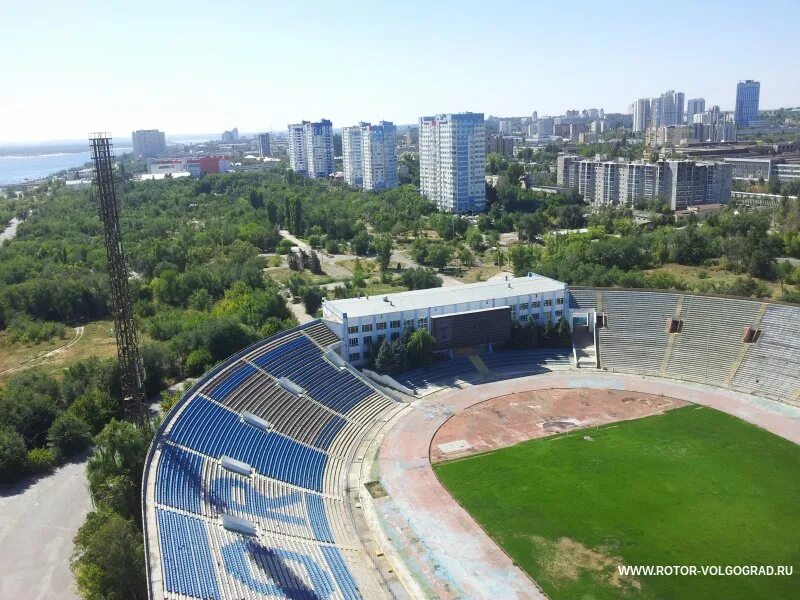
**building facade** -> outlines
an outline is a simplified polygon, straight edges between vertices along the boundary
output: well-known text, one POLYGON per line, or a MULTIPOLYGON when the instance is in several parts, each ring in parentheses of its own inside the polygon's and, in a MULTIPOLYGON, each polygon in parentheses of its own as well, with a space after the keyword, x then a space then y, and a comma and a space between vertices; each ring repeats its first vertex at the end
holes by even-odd
POLYGON ((303 121, 299 124, 292 124, 288 126, 288 149, 291 169, 298 173, 313 178, 326 178, 334 171, 332 123, 326 119, 316 122, 303 121))
POLYGON ((760 83, 754 80, 738 81, 736 93, 735 112, 735 121, 738 127, 747 127, 751 121, 757 121, 758 117, 760 88, 760 83))
POLYGON ((695 115, 699 115, 705 112, 705 99, 701 98, 691 99, 687 100, 686 117, 686 123, 690 126, 694 125, 695 115))
POLYGON ((391 122, 381 121, 377 126, 363 121, 359 125, 342 128, 343 160, 344 179, 350 185, 367 190, 378 190, 397 188, 397 137, 396 128, 391 122))
POLYGON ((421 117, 419 122, 420 140, 419 145, 421 194, 436 204, 440 210, 457 213, 480 211, 485 207, 485 167, 486 145, 484 118, 483 113, 461 113, 421 117))
POLYGON ((269 133, 261 133, 258 135, 259 147, 259 152, 261 157, 266 157, 271 156, 271 139, 269 133))
POLYGON ((530 321, 544 323, 549 320, 555 322, 561 317, 570 318, 566 283, 530 273, 526 276, 464 285, 456 289, 447 287, 341 300, 325 301, 322 306, 323 320, 342 342, 341 357, 356 365, 361 365, 377 352, 384 339, 395 342, 408 329, 432 329, 433 321, 441 316, 480 312, 509 306, 511 318, 524 324, 530 321))
POLYGON ((647 98, 636 100, 633 105, 633 131, 637 133, 642 133, 650 126, 651 118, 651 100, 647 98))
POLYGON ((165 133, 156 129, 151 130, 138 130, 132 132, 133 150, 134 158, 142 160, 143 159, 156 158, 164 154, 166 150, 165 133))
POLYGON ((712 106, 709 110, 695 116, 693 125, 694 131, 694 138, 702 142, 719 143, 728 142, 728 143, 737 141, 737 125, 734 119, 734 115, 720 110, 719 106, 712 106))
POLYGON ((577 189, 584 199, 596 208, 619 205, 630 206, 638 199, 655 199, 660 198, 674 210, 684 209, 693 205, 718 203, 727 204, 730 199, 733 166, 728 163, 697 162, 686 160, 662 160, 652 163, 640 161, 628 162, 614 160, 590 159, 568 155, 557 157, 557 181, 559 186, 577 189))

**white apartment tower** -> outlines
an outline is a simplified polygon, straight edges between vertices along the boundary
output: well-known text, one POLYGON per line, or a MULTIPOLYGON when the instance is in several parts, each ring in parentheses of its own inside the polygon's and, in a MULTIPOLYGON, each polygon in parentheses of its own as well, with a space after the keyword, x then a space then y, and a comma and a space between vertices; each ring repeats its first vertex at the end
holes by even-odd
POLYGON ((462 113, 420 117, 420 173, 421 193, 436 204, 441 211, 463 213, 483 210, 485 203, 485 136, 484 115, 480 113, 462 113))
POLYGON ((288 134, 290 166, 294 171, 312 178, 326 178, 333 172, 334 166, 333 157, 332 124, 330 120, 324 119, 318 122, 313 122, 304 121, 299 124, 288 125, 288 134))
POLYGON ((694 99, 690 99, 687 101, 686 118, 686 122, 689 126, 693 126, 695 115, 701 114, 705 112, 705 100, 702 98, 698 98, 694 99))
POLYGON ((133 152, 135 159, 141 159, 156 158, 164 154, 166 149, 165 134, 157 129, 151 130, 139 130, 132 132, 133 152))
POLYGON ((397 170, 396 129, 392 122, 382 121, 377 125, 363 122, 356 126, 342 128, 343 154, 343 165, 345 180, 350 185, 368 190, 383 190, 397 187, 397 170))

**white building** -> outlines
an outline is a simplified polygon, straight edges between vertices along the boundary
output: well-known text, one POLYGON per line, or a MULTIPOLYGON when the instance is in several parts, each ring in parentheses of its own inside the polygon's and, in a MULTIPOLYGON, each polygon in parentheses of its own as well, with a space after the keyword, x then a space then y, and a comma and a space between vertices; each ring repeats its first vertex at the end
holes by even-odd
POLYGON ((290 161, 290 167, 296 172, 312 178, 326 178, 334 171, 332 131, 332 122, 326 119, 316 122, 303 121, 299 124, 288 125, 288 149, 290 161))
POLYGON ((164 154, 166 150, 165 133, 156 129, 151 130, 138 130, 132 132, 133 152, 135 159, 142 159, 155 158, 164 154))
POLYGON ((694 99, 690 99, 687 101, 686 116, 686 123, 690 126, 692 126, 694 122, 694 116, 705 112, 705 99, 701 98, 694 99))
POLYGON ((680 210, 698 204, 727 204, 730 200, 733 166, 728 163, 697 162, 686 160, 660 160, 655 162, 590 159, 578 156, 559 156, 557 160, 557 185, 577 189, 584 199, 596 208, 609 205, 631 205, 638 199, 661 199, 670 206, 671 210, 680 210))
POLYGON ((343 170, 345 180, 349 185, 359 188, 363 188, 363 157, 361 127, 367 124, 363 122, 356 126, 351 126, 342 128, 343 170))
POLYGON ((435 202, 439 209, 450 212, 462 213, 483 210, 485 203, 485 134, 484 117, 482 113, 462 113, 420 117, 420 178, 422 195, 435 202))
POLYGON ((377 351, 384 339, 395 341, 409 328, 431 330, 436 319, 448 315, 485 311, 502 307, 509 307, 510 317, 524 323, 531 320, 543 323, 548 320, 557 321, 562 315, 569 319, 567 284, 531 272, 528 276, 483 282, 454 287, 445 287, 342 300, 325 301, 322 306, 323 320, 342 342, 341 356, 356 365, 362 364, 373 350, 377 351))
POLYGON ((397 168, 396 129, 392 122, 382 121, 376 126, 362 121, 358 126, 342 128, 343 158, 344 180, 350 185, 368 190, 377 190, 397 188, 397 168))
POLYGON ((647 98, 636 100, 633 105, 633 131, 637 133, 643 132, 649 127, 651 118, 651 100, 647 98))

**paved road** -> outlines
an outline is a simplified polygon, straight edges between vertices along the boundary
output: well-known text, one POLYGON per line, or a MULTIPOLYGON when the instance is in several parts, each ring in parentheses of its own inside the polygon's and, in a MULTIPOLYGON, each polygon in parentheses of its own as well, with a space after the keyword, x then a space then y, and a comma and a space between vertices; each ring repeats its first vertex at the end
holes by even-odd
POLYGON ((85 476, 86 461, 64 465, 52 474, 13 494, 8 490, 0 490, 0 599, 48 600, 77 600, 73 578, 69 569, 69 561, 73 548, 73 538, 91 507, 91 503, 85 476))

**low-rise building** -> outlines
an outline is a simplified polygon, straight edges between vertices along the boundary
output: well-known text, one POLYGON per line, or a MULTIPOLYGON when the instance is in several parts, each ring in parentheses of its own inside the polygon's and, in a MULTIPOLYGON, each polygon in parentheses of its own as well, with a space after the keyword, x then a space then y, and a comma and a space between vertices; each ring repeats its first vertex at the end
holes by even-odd
POLYGON ((350 299, 326 301, 322 305, 323 320, 341 341, 340 356, 356 365, 362 365, 377 351, 384 339, 395 342, 408 329, 427 329, 434 334, 438 351, 454 347, 462 334, 470 340, 462 345, 480 344, 490 338, 482 338, 479 331, 484 330, 490 332, 510 326, 511 319, 522 323, 556 321, 563 316, 570 319, 566 284, 531 272, 526 276, 483 282, 454 287, 445 287, 350 299), (440 319, 460 315, 461 320, 444 322, 440 319))

